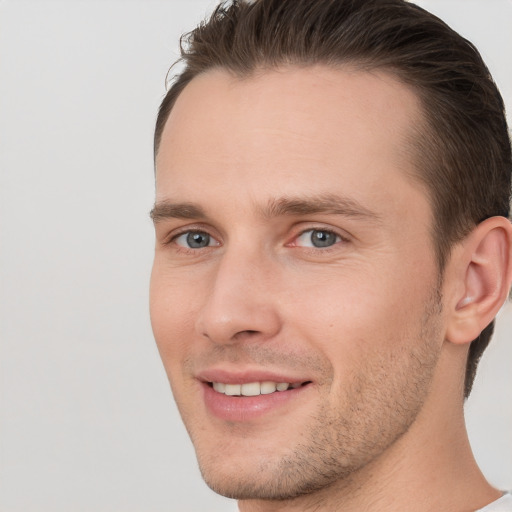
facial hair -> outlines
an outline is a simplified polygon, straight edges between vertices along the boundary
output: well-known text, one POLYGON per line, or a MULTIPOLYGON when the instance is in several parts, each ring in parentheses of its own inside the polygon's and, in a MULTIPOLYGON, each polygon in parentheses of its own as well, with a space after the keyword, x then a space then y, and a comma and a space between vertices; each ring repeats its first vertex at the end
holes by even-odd
MULTIPOLYGON (((229 472, 219 470, 218 451, 214 454, 200 448, 195 439, 198 426, 186 425, 195 445, 201 472, 207 484, 217 493, 240 500, 291 500, 332 488, 348 485, 355 475, 380 456, 406 433, 417 417, 428 395, 440 352, 442 297, 437 286, 426 303, 421 321, 405 330, 401 329, 395 340, 388 340, 379 347, 374 347, 374 353, 362 360, 357 368, 347 368, 347 376, 338 390, 334 386, 333 368, 329 361, 321 359, 302 360, 298 356, 294 362, 291 355, 286 363, 310 368, 314 366, 323 377, 318 380, 320 399, 316 412, 293 432, 291 444, 280 451, 279 455, 255 462, 248 459, 244 467, 234 468, 229 472)), ((266 360, 276 360, 276 355, 254 347, 247 350, 255 352, 247 356, 261 364, 266 360)), ((232 435, 243 435, 237 427, 233 425, 232 435)), ((231 359, 247 357, 239 354, 231 359)), ((245 434, 249 444, 252 436, 245 434)))

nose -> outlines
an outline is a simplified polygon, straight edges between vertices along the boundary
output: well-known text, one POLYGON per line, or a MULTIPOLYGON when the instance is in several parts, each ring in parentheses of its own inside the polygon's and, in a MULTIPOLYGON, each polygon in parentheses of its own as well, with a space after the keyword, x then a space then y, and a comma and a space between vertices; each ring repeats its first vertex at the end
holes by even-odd
POLYGON ((233 344, 245 339, 264 341, 270 339, 280 331, 281 324, 275 287, 277 274, 271 263, 262 255, 250 255, 243 251, 226 251, 212 271, 205 301, 196 319, 196 328, 198 333, 216 344, 233 344))

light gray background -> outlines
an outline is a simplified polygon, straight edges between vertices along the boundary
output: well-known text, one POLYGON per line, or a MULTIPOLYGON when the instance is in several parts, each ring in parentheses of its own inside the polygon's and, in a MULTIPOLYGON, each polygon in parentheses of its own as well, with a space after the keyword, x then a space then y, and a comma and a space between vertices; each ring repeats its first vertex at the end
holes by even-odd
MULTIPOLYGON (((3 0, 0 5, 0 510, 10 512, 111 511, 219 511, 232 509, 233 504, 209 491, 200 479, 191 445, 178 417, 151 334, 148 311, 148 284, 152 255, 153 234, 148 215, 153 195, 152 162, 152 131, 157 107, 162 97, 167 68, 176 59, 178 35, 194 26, 216 2, 208 0, 60 0, 3 0)), ((512 309, 509 304, 500 316, 498 332, 483 361, 473 395, 467 407, 468 425, 476 455, 489 479, 500 488, 512 488, 512 309)), ((508 0, 426 0, 420 3, 444 18, 482 50, 512 112, 512 2, 508 0)))

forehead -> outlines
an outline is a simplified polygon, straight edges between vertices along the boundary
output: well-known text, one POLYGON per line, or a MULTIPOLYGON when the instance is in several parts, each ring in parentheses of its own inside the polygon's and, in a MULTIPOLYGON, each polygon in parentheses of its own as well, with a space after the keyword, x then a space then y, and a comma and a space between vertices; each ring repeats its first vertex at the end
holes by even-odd
POLYGON ((388 73, 360 71, 348 67, 336 69, 322 66, 265 70, 242 80, 223 70, 210 71, 193 79, 179 96, 165 126, 157 159, 157 200, 177 195, 179 200, 195 200, 199 189, 203 198, 223 193, 224 187, 243 187, 248 197, 266 199, 272 187, 282 195, 301 195, 306 188, 312 193, 324 193, 335 183, 344 189, 340 192, 354 196, 377 193, 392 194, 398 182, 407 181, 413 169, 410 135, 421 119, 420 101, 410 89, 388 73))

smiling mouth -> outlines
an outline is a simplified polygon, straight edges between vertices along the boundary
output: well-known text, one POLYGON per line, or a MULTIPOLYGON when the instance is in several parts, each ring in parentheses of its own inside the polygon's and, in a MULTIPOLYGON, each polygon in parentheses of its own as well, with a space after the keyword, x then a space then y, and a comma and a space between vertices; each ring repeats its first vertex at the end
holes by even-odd
POLYGON ((277 392, 281 392, 302 387, 311 383, 311 381, 291 383, 283 383, 268 381, 264 381, 262 382, 255 382, 239 384, 229 384, 218 382, 208 382, 207 384, 217 392, 229 396, 239 396, 251 397, 261 395, 267 395, 277 392))

